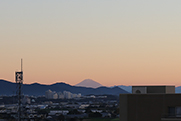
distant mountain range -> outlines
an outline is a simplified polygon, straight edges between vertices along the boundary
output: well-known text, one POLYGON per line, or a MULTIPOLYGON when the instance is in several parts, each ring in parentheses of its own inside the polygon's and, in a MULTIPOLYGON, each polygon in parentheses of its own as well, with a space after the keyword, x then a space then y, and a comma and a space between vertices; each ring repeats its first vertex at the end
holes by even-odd
MULTIPOLYGON (((87 95, 91 94, 98 95, 102 95, 106 94, 115 95, 130 93, 132 92, 132 86, 126 86, 122 85, 110 87, 106 87, 102 86, 97 88, 92 88, 76 86, 72 86, 68 84, 64 83, 56 83, 51 85, 47 85, 36 83, 32 83, 34 84, 23 84, 22 89, 23 94, 28 95, 32 95, 36 96, 45 95, 45 91, 50 90, 58 92, 69 91, 73 93, 80 93, 83 95, 87 95)), ((0 95, 11 95, 16 94, 16 87, 17 89, 16 83, 8 82, 10 81, 2 80, 0 78, 0 95)), ((175 89, 176 94, 177 93, 181 93, 181 86, 177 87, 175 89)))
MULTIPOLYGON (((58 92, 69 91, 73 93, 81 93, 83 95, 87 95, 91 94, 98 95, 108 94, 113 95, 118 95, 122 93, 128 93, 128 92, 116 86, 111 88, 107 87, 105 87, 91 88, 75 86, 72 86, 68 84, 64 83, 57 83, 50 85, 45 85, 37 83, 32 83, 34 84, 23 84, 22 89, 23 94, 28 95, 32 95, 36 96, 45 95, 45 91, 50 90, 58 92)), ((16 83, 14 83, 4 80, 0 80, 0 95, 9 95, 16 94, 16 83)))
POLYGON ((132 86, 128 86, 120 85, 117 87, 121 88, 126 91, 130 93, 132 93, 132 86))
POLYGON ((97 88, 103 86, 101 84, 91 79, 86 79, 81 82, 75 85, 76 86, 86 87, 97 88))

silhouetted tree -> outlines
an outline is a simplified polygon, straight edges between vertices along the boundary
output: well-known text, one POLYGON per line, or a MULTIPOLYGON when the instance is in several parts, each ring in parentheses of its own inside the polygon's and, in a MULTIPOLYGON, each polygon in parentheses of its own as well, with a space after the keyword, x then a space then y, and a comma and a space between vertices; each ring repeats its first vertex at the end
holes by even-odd
POLYGON ((91 113, 90 112, 89 117, 97 117, 95 118, 99 117, 102 117, 102 114, 98 112, 94 112, 96 113, 91 113))
POLYGON ((64 121, 65 119, 64 115, 60 114, 58 117, 58 121, 64 121))
POLYGON ((69 112, 68 114, 82 114, 76 109, 74 109, 70 111, 69 112))

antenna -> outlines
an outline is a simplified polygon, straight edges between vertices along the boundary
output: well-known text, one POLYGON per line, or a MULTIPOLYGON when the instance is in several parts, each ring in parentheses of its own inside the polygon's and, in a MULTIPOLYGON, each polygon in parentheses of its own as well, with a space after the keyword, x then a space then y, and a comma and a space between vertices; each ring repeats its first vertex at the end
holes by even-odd
POLYGON ((17 111, 18 115, 18 121, 21 121, 22 115, 22 101, 21 103, 22 97, 22 91, 21 87, 22 89, 23 79, 23 69, 22 71, 23 63, 22 64, 23 60, 21 58, 21 71, 17 72, 15 72, 15 79, 17 87, 17 91, 18 103, 18 107, 17 111))
POLYGON ((23 59, 21 59, 21 72, 23 72, 23 59))

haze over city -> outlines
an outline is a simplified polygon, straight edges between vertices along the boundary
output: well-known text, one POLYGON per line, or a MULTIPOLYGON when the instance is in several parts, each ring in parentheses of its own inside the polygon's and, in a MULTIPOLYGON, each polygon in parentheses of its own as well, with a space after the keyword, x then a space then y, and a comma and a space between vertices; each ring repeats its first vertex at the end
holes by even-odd
POLYGON ((181 69, 181 47, 181 38, 180 34, 181 30, 181 18, 180 13, 181 9, 180 5, 181 1, 177 0, 172 1, 168 0, 158 0, 147 1, 143 0, 137 1, 122 1, 95 0, 87 1, 83 0, 69 1, 58 0, 54 1, 43 0, 35 1, 26 1, 22 0, 16 1, 11 0, 9 1, 0 1, 0 44, 1 42, 0 53, 1 57, 0 62, 0 79, 4 79, 13 82, 15 77, 14 72, 20 70, 20 61, 22 57, 23 59, 24 83, 28 84, 36 82, 43 84, 52 84, 58 82, 63 82, 74 85, 88 78, 100 83, 105 86, 122 85, 156 85, 168 85, 170 84, 180 86, 181 76, 180 77, 181 69))

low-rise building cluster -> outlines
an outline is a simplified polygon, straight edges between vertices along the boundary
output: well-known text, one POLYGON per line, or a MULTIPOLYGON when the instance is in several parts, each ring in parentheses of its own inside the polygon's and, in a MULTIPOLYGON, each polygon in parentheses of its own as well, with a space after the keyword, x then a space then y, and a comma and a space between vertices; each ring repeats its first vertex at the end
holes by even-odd
MULTIPOLYGON (((114 112, 117 110, 117 104, 118 104, 117 100, 108 99, 103 96, 102 95, 101 98, 90 98, 70 99, 71 100, 66 99, 62 100, 58 100, 52 99, 52 100, 44 98, 45 97, 30 97, 26 96, 23 98, 25 102, 22 106, 22 121, 30 121, 28 120, 34 121, 39 120, 56 121, 60 121, 58 120, 65 121, 63 120, 69 121, 69 119, 73 118, 77 118, 81 119, 95 117, 99 116, 100 117, 113 117, 117 116, 118 113, 114 112), (102 97, 106 98, 104 99, 106 100, 102 100, 103 98, 102 97), (41 102, 38 101, 42 100, 41 101, 41 102)), ((0 104, 0 119, 4 119, 14 121, 17 119, 17 113, 18 107, 17 103, 15 104, 0 104)), ((100 97, 100 96, 96 96, 99 97, 100 97)))

